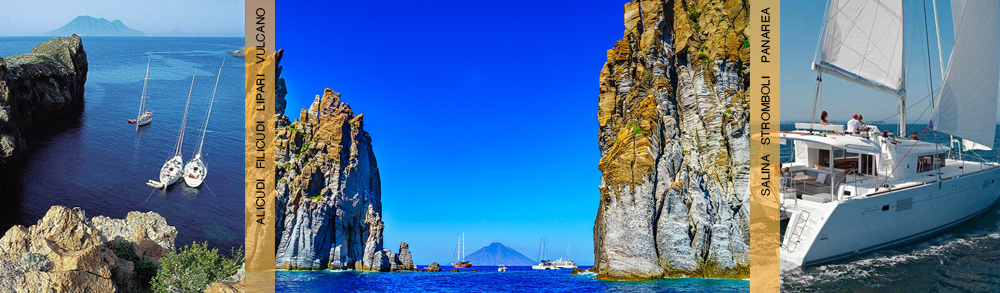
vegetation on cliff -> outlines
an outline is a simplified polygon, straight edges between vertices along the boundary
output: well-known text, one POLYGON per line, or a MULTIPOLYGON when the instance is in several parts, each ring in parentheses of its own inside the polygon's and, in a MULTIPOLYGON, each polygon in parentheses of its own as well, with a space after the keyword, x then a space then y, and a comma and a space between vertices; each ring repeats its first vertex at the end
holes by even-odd
POLYGON ((748 82, 749 50, 746 46, 749 3, 744 0, 639 0, 625 4, 625 34, 607 53, 607 64, 601 69, 598 105, 599 145, 602 156, 597 168, 602 171, 601 198, 594 229, 595 245, 595 269, 600 279, 644 280, 670 276, 693 276, 742 278, 748 266, 748 212, 742 197, 748 191, 749 140, 746 136, 749 106, 744 91, 748 82))

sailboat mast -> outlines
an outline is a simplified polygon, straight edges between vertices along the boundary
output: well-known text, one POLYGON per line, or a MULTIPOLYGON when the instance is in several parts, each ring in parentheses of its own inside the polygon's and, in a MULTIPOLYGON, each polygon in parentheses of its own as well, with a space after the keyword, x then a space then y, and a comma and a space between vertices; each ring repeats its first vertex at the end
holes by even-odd
POLYGON ((565 259, 568 260, 569 260, 569 257, 568 257, 570 250, 570 246, 571 242, 568 242, 566 256, 565 254, 565 259))
POLYGON ((208 113, 207 113, 201 139, 196 156, 196 157, 201 155, 203 147, 205 138, 207 134, 207 128, 211 114, 212 108, 214 104, 214 100, 216 93, 219 81, 221 77, 221 72, 224 66, 225 60, 224 58, 221 64, 217 76, 217 80, 214 87, 212 96, 210 100, 208 113))
POLYGON ((901 51, 901 60, 905 60, 901 64, 900 83, 900 87, 903 91, 899 95, 899 131, 897 135, 904 138, 906 135, 906 81, 906 66, 905 62, 906 58, 906 50, 905 50, 907 42, 906 33, 905 19, 906 5, 901 5, 901 20, 903 20, 900 26, 900 31, 903 49, 901 51))
POLYGON ((147 60, 147 67, 145 73, 143 86, 140 99, 140 106, 139 111, 137 115, 137 119, 142 115, 144 108, 147 90, 148 80, 148 75, 150 63, 150 60, 147 60))
POLYGON ((186 122, 186 118, 190 101, 191 96, 193 92, 193 87, 196 75, 195 73, 192 77, 191 86, 189 90, 189 95, 186 102, 185 109, 184 113, 182 117, 182 122, 180 128, 178 140, 177 145, 175 151, 175 155, 180 155, 181 153, 182 146, 186 122))

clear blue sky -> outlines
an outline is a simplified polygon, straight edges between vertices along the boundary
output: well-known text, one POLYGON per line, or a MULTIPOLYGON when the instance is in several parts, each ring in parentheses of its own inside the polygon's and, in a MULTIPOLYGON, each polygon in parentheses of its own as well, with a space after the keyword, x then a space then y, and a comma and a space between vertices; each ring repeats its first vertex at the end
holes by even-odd
POLYGON ((245 5, 243 0, 182 0, 160 1, 110 0, 89 1, 73 0, 0 0, 0 36, 34 36, 41 35, 65 25, 78 16, 84 15, 111 20, 118 19, 130 28, 142 31, 148 36, 214 36, 239 37, 243 35, 243 12, 245 5))
MULTIPOLYGON (((781 78, 781 120, 786 121, 809 121, 812 111, 816 73, 810 68, 815 52, 827 1, 782 1, 781 30, 781 78)), ((905 56, 904 65, 907 77, 908 107, 913 105, 928 95, 928 70, 927 37, 930 37, 930 58, 934 88, 940 87, 941 80, 931 1, 926 1, 926 20, 922 0, 904 0, 905 56), (924 30, 925 19, 928 30, 924 30)), ((899 104, 895 97, 834 77, 824 76, 821 99, 816 118, 823 109, 829 112, 832 121, 847 121, 853 113, 864 115, 866 122, 874 122, 895 114, 899 104)), ((937 1, 944 59, 947 64, 954 41, 950 1, 937 1)), ((907 118, 911 122, 915 121, 931 102, 927 100, 909 109, 907 118)), ((929 109, 917 122, 926 123, 931 114, 929 109)), ((887 122, 894 123, 899 120, 894 117, 887 122)))
POLYGON ((277 47, 285 49, 283 75, 289 88, 287 113, 293 118, 327 87, 339 92, 356 113, 364 113, 366 130, 371 134, 382 180, 385 246, 395 251, 400 241, 409 242, 416 264, 449 263, 458 237, 466 232, 468 253, 497 240, 535 259, 543 230, 548 233, 549 256, 556 258, 566 253, 567 242, 572 242, 571 258, 582 264, 593 264, 593 226, 599 202, 597 125, 598 77, 606 58, 606 51, 623 35, 623 5, 629 1, 419 1, 344 1, 302 4, 289 0, 277 3, 277 47))

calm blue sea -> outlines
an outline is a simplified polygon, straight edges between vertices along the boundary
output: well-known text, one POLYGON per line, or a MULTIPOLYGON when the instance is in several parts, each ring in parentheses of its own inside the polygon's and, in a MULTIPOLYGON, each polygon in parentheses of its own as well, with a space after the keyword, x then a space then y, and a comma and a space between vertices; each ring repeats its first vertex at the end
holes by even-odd
MULTIPOLYGON (((85 92, 85 108, 78 124, 56 133, 30 142, 31 153, 14 186, 3 186, 0 203, 5 213, 0 226, 4 231, 13 224, 34 224, 53 205, 78 206, 84 208, 89 216, 104 215, 121 219, 130 211, 156 211, 178 230, 177 246, 204 241, 227 252, 229 248, 243 245, 243 86, 243 61, 226 53, 244 46, 241 38, 83 37, 84 47, 88 55, 89 69, 85 92), (198 144, 219 66, 225 57, 226 62, 218 89, 203 153, 209 172, 204 185, 197 189, 187 187, 181 182, 164 191, 151 189, 144 184, 148 179, 156 179, 159 168, 173 153, 192 76, 197 73, 187 121, 183 150, 185 162, 192 158, 198 144), (154 112, 153 122, 139 131, 126 120, 136 117, 147 59, 151 59, 147 107, 154 112)), ((27 53, 33 46, 52 38, 48 37, 0 37, 0 57, 27 53)))
MULTIPOLYGON (((909 245, 873 252, 830 264, 785 272, 782 277, 782 292, 996 292, 1000 286, 1000 235, 1000 209, 996 204, 984 214, 948 231, 909 245)), ((936 138, 930 131, 921 140, 948 143, 948 134, 938 134, 936 138)), ((974 151, 984 158, 995 160, 998 151, 974 151)), ((781 148, 783 161, 787 161, 791 153, 791 143, 781 148)), ((897 124, 878 124, 879 129, 896 132, 897 124)), ((927 125, 908 125, 909 132, 918 131, 922 133, 927 125)), ((794 124, 782 124, 781 130, 794 130, 794 124)), ((1000 125, 997 138, 994 146, 1000 146, 1000 125)), ((964 156, 965 159, 978 160, 972 156, 964 156)))
POLYGON ((278 271, 276 283, 278 292, 527 292, 749 292, 749 281, 739 280, 707 279, 668 279, 640 282, 623 282, 595 280, 595 274, 571 275, 569 270, 552 270, 548 271, 532 270, 530 266, 520 267, 509 267, 507 272, 497 272, 497 266, 473 267, 480 272, 472 272, 469 268, 457 273, 448 272, 454 267, 442 266, 443 272, 408 272, 386 273, 350 271, 319 271, 311 272, 289 271, 278 271))

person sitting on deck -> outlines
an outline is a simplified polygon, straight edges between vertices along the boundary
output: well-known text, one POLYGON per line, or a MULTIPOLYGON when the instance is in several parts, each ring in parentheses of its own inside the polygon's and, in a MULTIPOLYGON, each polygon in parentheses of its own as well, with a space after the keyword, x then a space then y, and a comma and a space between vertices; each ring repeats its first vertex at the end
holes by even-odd
POLYGON ((911 140, 919 140, 918 132, 916 131, 914 131, 912 135, 910 137, 911 140))
POLYGON ((860 115, 854 114, 853 114, 851 119, 847 124, 847 133, 855 134, 856 133, 860 130, 861 124, 860 120, 858 120, 859 116, 860 115))
POLYGON ((832 124, 828 122, 827 117, 828 119, 828 114, 826 111, 822 111, 821 116, 821 125, 830 125, 832 124))

